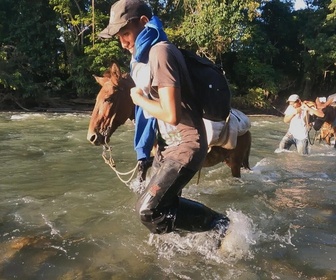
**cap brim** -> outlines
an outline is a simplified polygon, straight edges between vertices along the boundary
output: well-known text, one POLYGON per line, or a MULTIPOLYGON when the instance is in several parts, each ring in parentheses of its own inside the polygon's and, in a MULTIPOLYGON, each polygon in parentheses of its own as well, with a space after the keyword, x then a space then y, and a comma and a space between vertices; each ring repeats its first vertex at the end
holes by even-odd
POLYGON ((103 31, 98 34, 98 37, 105 39, 109 39, 111 38, 119 32, 122 27, 126 26, 128 22, 126 21, 124 22, 123 22, 115 24, 109 24, 103 31))
POLYGON ((106 28, 101 32, 98 34, 98 36, 99 38, 108 39, 112 38, 113 35, 111 35, 110 36, 108 27, 106 28))

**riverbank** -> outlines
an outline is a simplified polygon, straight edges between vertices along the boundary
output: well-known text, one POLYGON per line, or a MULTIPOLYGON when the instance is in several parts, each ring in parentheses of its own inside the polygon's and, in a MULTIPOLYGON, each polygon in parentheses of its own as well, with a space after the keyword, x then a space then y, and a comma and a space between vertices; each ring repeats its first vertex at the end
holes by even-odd
MULTIPOLYGON (((95 104, 95 99, 82 98, 70 99, 53 98, 49 98, 45 102, 41 102, 41 104, 36 105, 36 104, 29 107, 21 104, 13 100, 7 103, 3 102, 0 103, 0 111, 6 112, 7 111, 37 112, 60 113, 74 113, 78 112, 85 113, 91 113, 95 104)), ((260 108, 238 104, 235 104, 234 99, 231 107, 238 109, 247 115, 262 115, 283 116, 284 104, 271 104, 266 108, 260 108)))
POLYGON ((80 99, 82 98, 70 99, 65 100, 58 98, 53 98, 46 101, 40 103, 42 104, 34 105, 30 106, 24 105, 14 100, 10 100, 10 102, 0 102, 0 111, 7 112, 7 111, 38 112, 62 113, 69 113, 84 112, 91 113, 95 103, 95 99, 80 99))

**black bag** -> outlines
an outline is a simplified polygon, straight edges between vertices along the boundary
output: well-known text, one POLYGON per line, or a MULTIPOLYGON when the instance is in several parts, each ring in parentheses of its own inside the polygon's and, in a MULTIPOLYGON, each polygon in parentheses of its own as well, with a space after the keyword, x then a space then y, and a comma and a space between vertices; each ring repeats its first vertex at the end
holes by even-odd
POLYGON ((229 89, 227 80, 222 70, 222 69, 206 58, 198 56, 198 55, 188 50, 180 49, 180 50, 184 57, 190 76, 193 89, 196 96, 196 101, 202 111, 203 118, 213 121, 221 121, 226 120, 230 112, 231 106, 231 93, 229 89))

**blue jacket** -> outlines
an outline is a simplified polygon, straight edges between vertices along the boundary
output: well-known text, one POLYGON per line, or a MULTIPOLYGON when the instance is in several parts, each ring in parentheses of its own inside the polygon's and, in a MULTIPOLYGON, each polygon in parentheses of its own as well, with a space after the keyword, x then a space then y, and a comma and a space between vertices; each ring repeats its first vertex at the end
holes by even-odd
MULTIPOLYGON (((146 119, 143 112, 143 110, 140 106, 135 106, 135 127, 134 146, 137 156, 137 160, 145 159, 149 159, 152 148, 156 138, 156 130, 157 120, 154 118, 150 118, 146 119)), ((144 63, 148 63, 148 57, 150 48, 158 42, 167 40, 167 37, 163 29, 161 21, 154 15, 137 37, 135 42, 136 48, 136 52, 134 56, 135 61, 144 63)))
POLYGON ((134 148, 136 152, 137 160, 145 159, 149 159, 151 151, 155 141, 156 135, 156 118, 150 118, 146 119, 143 112, 142 108, 138 106, 135 106, 135 127, 134 144, 134 148))

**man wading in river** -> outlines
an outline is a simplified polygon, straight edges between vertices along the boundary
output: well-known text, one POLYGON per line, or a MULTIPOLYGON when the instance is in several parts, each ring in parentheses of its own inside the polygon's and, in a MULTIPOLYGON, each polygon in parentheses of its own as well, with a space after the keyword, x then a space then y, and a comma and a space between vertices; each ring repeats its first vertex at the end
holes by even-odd
POLYGON ((111 7, 109 25, 98 35, 103 38, 118 37, 123 48, 129 51, 132 55, 131 70, 137 66, 142 77, 147 77, 149 84, 146 88, 140 86, 134 76, 136 87, 131 90, 131 96, 134 104, 142 108, 145 113, 157 119, 160 136, 164 141, 164 145, 160 145, 153 162, 154 174, 146 188, 139 198, 136 206, 141 222, 153 233, 161 234, 177 230, 198 231, 217 230, 223 237, 230 221, 225 215, 216 212, 200 203, 181 197, 182 190, 200 168, 206 156, 208 147, 205 130, 200 112, 196 108, 191 96, 190 79, 182 54, 174 45, 167 41, 167 37, 163 30, 160 20, 152 14, 150 7, 140 0, 120 0, 111 7))
POLYGON ((309 127, 308 120, 309 114, 313 115, 314 114, 320 117, 324 116, 323 112, 314 108, 309 107, 302 102, 297 94, 294 94, 289 97, 287 101, 289 104, 287 108, 284 113, 284 122, 289 124, 289 128, 286 134, 282 139, 279 145, 279 148, 289 150, 292 145, 296 145, 295 146, 299 154, 308 154, 308 131, 309 127))

